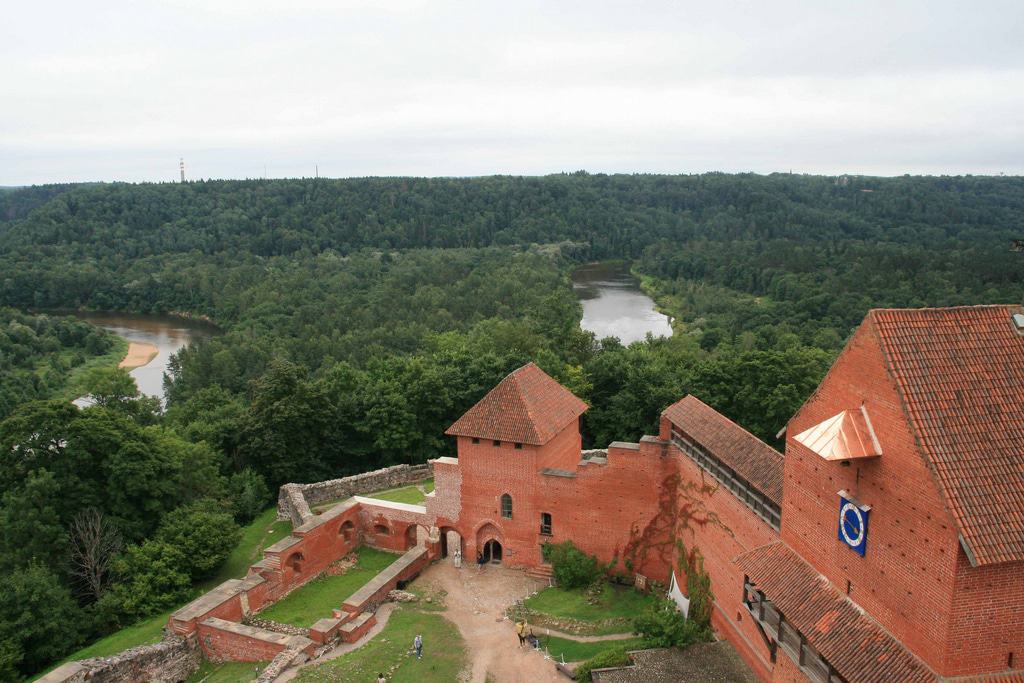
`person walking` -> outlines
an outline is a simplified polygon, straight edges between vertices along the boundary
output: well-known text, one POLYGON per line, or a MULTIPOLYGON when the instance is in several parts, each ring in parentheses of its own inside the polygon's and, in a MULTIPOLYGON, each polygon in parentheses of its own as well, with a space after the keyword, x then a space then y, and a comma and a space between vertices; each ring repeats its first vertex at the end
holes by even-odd
POLYGON ((387 683, 386 679, 383 673, 382 672, 378 674, 377 683, 387 683))
POLYGON ((516 623, 516 631, 518 638, 520 648, 524 645, 525 639, 525 633, 526 625, 524 621, 520 621, 516 623))
POLYGON ((422 651, 423 643, 421 634, 417 634, 414 639, 414 643, 413 643, 416 654, 417 659, 422 659, 422 651))

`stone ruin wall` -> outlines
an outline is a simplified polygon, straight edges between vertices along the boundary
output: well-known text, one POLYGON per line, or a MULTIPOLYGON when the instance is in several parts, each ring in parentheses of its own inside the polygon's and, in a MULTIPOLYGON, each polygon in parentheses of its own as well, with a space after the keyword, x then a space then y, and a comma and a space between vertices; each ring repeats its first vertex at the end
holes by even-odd
POLYGON ((111 657, 101 657, 73 662, 61 666, 39 679, 37 683, 133 683, 144 681, 155 683, 178 683, 185 680, 199 668, 201 659, 200 651, 196 644, 178 636, 169 636, 162 642, 130 649, 111 657))
POLYGON ((278 512, 278 520, 290 520, 296 528, 312 516, 310 507, 329 501, 347 498, 356 495, 418 483, 432 476, 432 468, 430 464, 416 465, 403 464, 347 477, 308 484, 285 484, 279 489, 278 512))

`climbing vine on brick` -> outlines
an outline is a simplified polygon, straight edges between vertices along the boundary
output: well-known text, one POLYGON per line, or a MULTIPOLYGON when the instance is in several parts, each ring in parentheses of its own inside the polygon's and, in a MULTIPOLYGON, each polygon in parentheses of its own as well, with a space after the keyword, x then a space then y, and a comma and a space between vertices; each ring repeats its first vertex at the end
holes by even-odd
MULTIPOLYGON (((707 507, 705 500, 718 490, 718 482, 712 483, 702 477, 700 482, 683 479, 677 472, 664 479, 660 488, 657 512, 643 529, 635 525, 630 531, 630 537, 622 552, 623 564, 628 571, 639 571, 655 562, 665 566, 673 566, 673 554, 677 548, 677 540, 685 531, 712 525, 717 526, 731 535, 731 531, 716 513, 707 507)), ((689 558, 685 565, 680 561, 680 566, 690 566, 689 558)))

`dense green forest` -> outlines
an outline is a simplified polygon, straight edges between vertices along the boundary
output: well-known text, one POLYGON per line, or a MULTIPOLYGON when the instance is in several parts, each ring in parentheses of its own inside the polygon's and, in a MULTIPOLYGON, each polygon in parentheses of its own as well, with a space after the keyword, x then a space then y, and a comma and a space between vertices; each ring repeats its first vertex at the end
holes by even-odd
POLYGON ((291 180, 47 186, 0 192, 0 305, 10 307, 0 325, 0 455, 0 562, 11 574, 16 595, 0 599, 0 675, 30 675, 83 641, 178 603, 193 583, 214 570, 180 548, 225 548, 238 526, 270 502, 270 491, 285 481, 309 481, 453 453, 443 430, 507 372, 532 359, 590 403, 584 426, 587 446, 650 434, 663 407, 692 392, 769 441, 813 389, 852 330, 870 307, 940 305, 1021 301, 1022 257, 1008 248, 1024 229, 1024 178, 838 178, 783 175, 609 176, 577 173, 539 178, 291 180), (184 314, 211 319, 223 332, 178 354, 167 381, 167 411, 137 396, 124 372, 92 373, 89 390, 101 400, 82 412, 62 402, 41 402, 69 368, 53 359, 105 350, 61 328, 75 324, 35 313, 67 308, 184 314), (625 346, 584 333, 568 274, 579 263, 628 258, 650 293, 676 320, 676 336, 625 346), (74 550, 89 524, 108 535, 110 561, 99 577, 82 576, 74 550), (72 636, 57 644, 25 625, 26 604, 51 604, 39 628, 74 623, 72 636))

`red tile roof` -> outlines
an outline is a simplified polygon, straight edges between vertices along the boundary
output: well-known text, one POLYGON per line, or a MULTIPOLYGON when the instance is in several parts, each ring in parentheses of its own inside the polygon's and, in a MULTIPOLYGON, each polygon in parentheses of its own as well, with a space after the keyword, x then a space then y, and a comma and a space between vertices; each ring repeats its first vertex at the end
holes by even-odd
POLYGON ((447 435, 467 436, 535 445, 543 445, 578 418, 589 406, 531 362, 508 375, 446 431, 447 435))
POLYGON ((1021 310, 1018 306, 975 306, 938 309, 874 310, 869 313, 889 370, 899 388, 910 423, 958 528, 973 565, 1024 560, 1024 337, 1017 332, 1010 317, 1021 310))
POLYGON ((981 674, 976 676, 960 677, 953 679, 946 679, 958 683, 1024 683, 1024 671, 1017 670, 998 673, 981 674))
POLYGON ((665 410, 663 414, 670 422, 732 469, 754 487, 774 502, 781 505, 783 482, 783 455, 747 431, 692 395, 688 395, 665 410))
POLYGON ((821 655, 850 683, 888 683, 894 681, 905 683, 936 681, 935 676, 927 667, 870 617, 832 586, 829 582, 781 541, 746 552, 735 560, 750 579, 821 655))

